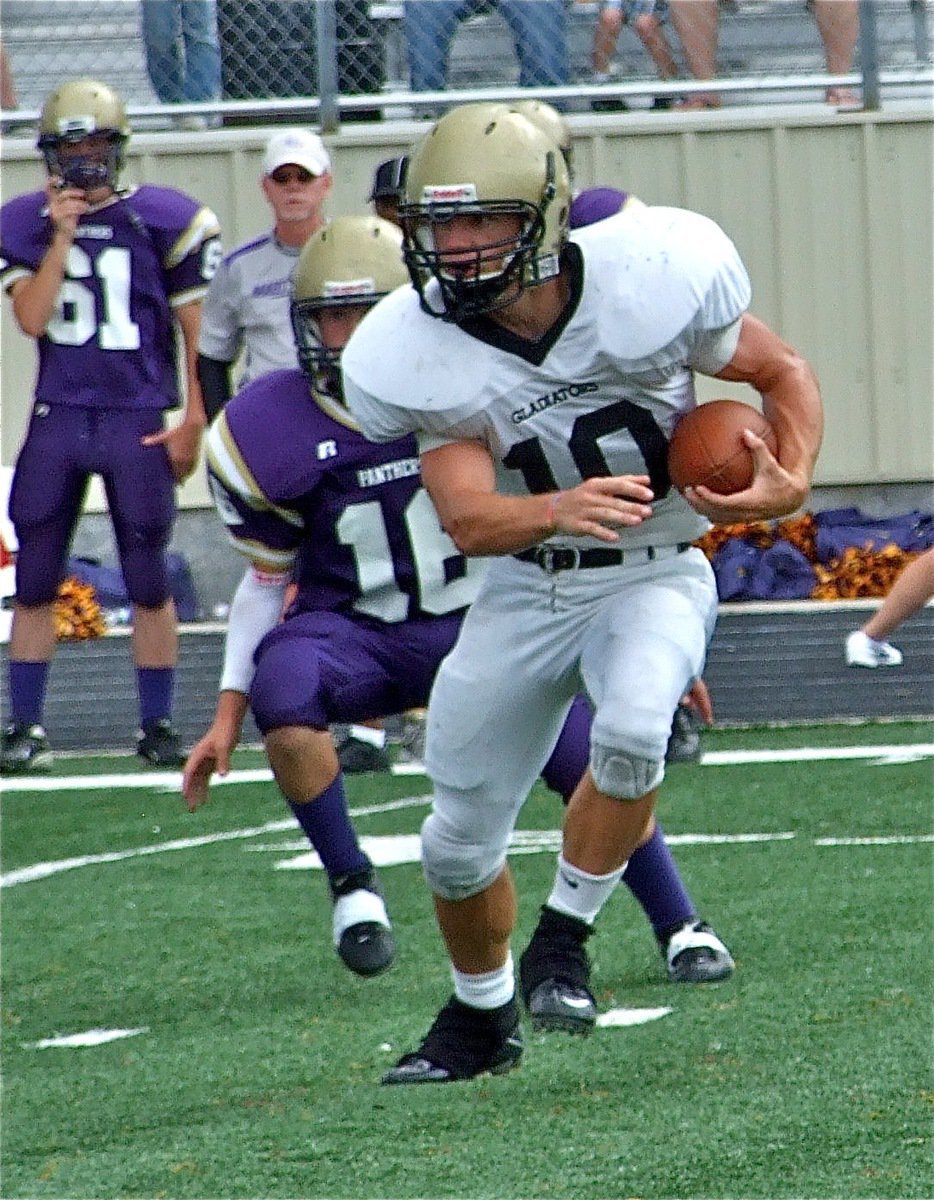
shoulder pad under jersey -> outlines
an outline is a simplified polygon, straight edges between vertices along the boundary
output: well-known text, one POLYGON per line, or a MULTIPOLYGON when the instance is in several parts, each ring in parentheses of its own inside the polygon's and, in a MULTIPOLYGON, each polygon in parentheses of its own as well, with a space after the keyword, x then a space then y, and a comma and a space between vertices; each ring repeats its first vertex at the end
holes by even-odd
POLYGON ((425 314, 413 288, 401 287, 379 302, 361 322, 342 353, 341 362, 347 403, 366 435, 380 441, 418 430, 440 432, 478 413, 486 404, 486 383, 492 364, 482 345, 456 326, 425 314))
POLYGON ((649 360, 672 343, 691 324, 702 330, 722 329, 740 317, 751 300, 749 277, 734 245, 715 222, 699 214, 677 208, 640 206, 574 232, 572 239, 581 246, 585 263, 585 293, 594 307, 603 333, 622 357, 633 362, 649 360))

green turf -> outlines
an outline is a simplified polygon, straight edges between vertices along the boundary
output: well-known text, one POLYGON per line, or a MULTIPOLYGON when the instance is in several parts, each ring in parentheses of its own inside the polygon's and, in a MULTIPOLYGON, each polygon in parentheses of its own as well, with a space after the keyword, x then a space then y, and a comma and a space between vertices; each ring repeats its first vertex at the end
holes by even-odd
MULTIPOLYGON (((13 1197, 348 1197, 604 1198, 609 1197, 931 1197, 931 1161, 931 843, 821 847, 819 837, 929 834, 931 825, 932 759, 902 765, 844 761, 673 768, 659 810, 668 833, 794 833, 793 839, 749 844, 680 846, 675 851, 699 908, 730 944, 738 964, 733 980, 703 989, 670 985, 647 925, 625 888, 609 902, 592 943, 595 987, 602 1007, 671 1007, 663 1019, 630 1029, 600 1029, 588 1040, 528 1034, 522 1068, 506 1077, 438 1088, 380 1089, 379 1073, 420 1037, 451 987, 420 869, 412 863, 381 870, 399 944, 399 962, 385 977, 360 981, 343 970, 329 944, 329 907, 321 873, 274 870, 301 840, 291 828, 80 867, 3 890, 2 1196, 13 1197), (30 1042, 96 1028, 149 1028, 143 1035, 95 1047, 34 1049, 30 1042)), ((218 788, 210 805, 191 816, 171 791, 7 792, 3 802, 3 872, 72 857, 124 851, 283 821, 287 812, 269 783, 218 788)), ((930 725, 707 733, 705 749, 930 742, 930 725)), ((551 884, 553 854, 513 856, 520 897, 520 947, 551 884)), ((425 779, 368 777, 349 781, 355 808, 427 792, 425 779)), ((361 834, 413 833, 427 809, 419 805, 356 818, 361 834)), ((522 828, 556 828, 561 806, 542 788, 522 811, 522 828)), ((125 760, 57 762, 58 775, 138 768, 125 760)), ((243 752, 235 765, 258 766, 260 757, 243 752)))

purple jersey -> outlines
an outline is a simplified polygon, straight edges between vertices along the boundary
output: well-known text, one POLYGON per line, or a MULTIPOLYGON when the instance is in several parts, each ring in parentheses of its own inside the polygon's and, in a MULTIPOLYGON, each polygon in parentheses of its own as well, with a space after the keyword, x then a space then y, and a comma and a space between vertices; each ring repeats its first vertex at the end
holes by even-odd
MULTIPOLYGON (((117 194, 80 219, 54 313, 38 343, 39 367, 35 396, 40 402, 112 409, 165 409, 179 404, 173 309, 201 299, 220 258, 219 227, 214 213, 175 189, 146 185, 117 194)), ((18 280, 34 274, 48 249, 52 233, 45 192, 35 192, 10 200, 0 211, 2 245, 0 249, 0 285, 7 290, 18 280)))
POLYGON ((442 528, 428 494, 421 485, 416 441, 410 436, 377 446, 362 437, 344 406, 313 394, 301 371, 275 371, 256 380, 230 401, 213 425, 206 440, 209 472, 214 499, 234 544, 258 569, 278 574, 292 572, 299 589, 297 610, 342 612, 392 623, 459 612, 474 600, 484 561, 464 558, 442 528))

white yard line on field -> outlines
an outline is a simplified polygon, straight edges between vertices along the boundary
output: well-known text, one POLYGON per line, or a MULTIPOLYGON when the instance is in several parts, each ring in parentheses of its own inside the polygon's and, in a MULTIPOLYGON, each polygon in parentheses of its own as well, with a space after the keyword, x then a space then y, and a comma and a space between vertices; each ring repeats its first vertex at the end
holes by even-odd
MULTIPOLYGON (((294 819, 286 818, 252 827, 175 840, 123 850, 38 863, 0 875, 0 888, 38 880, 77 868, 204 846, 226 841, 250 839, 273 832, 295 831, 294 819)), ((934 756, 934 743, 747 751, 721 751, 704 753, 700 765, 713 766, 835 760, 868 760, 872 765, 895 766, 934 756)), ((118 774, 12 778, 2 783, 6 793, 156 789, 179 793, 182 775, 176 772, 150 772, 130 775, 118 774)), ((376 865, 417 861, 418 834, 387 838, 363 839, 370 847, 376 865)), ((668 835, 671 845, 754 843, 795 838, 793 832, 720 835, 702 834, 668 835)), ((535 853, 556 848, 558 835, 555 831, 517 831, 510 846, 512 854, 535 853)), ((814 845, 899 845, 934 841, 934 835, 900 835, 875 838, 826 838, 815 841, 814 845)), ((351 813, 357 817, 428 804, 429 796, 419 795, 355 809, 351 813)), ((272 781, 267 768, 234 771, 214 781, 215 785, 272 781)), ((307 852, 276 864, 279 869, 308 869, 320 864, 315 854, 307 852)), ((418 764, 404 764, 396 773, 411 775, 424 771, 418 764)), ((279 848, 279 852, 290 848, 287 844, 279 848)))
MULTIPOLYGON (((710 767, 740 765, 816 761, 875 760, 872 765, 895 765, 934 757, 934 743, 905 744, 816 748, 808 747, 781 749, 711 751, 703 753, 699 765, 710 767)), ((8 777, 0 785, 0 792, 9 793, 95 790, 128 790, 151 789, 178 794, 181 787, 181 773, 162 771, 118 774, 8 777)), ((214 776, 210 786, 272 782, 272 775, 268 767, 232 770, 224 777, 214 776)), ((392 765, 392 774, 399 776, 425 776, 424 764, 412 762, 392 765)))

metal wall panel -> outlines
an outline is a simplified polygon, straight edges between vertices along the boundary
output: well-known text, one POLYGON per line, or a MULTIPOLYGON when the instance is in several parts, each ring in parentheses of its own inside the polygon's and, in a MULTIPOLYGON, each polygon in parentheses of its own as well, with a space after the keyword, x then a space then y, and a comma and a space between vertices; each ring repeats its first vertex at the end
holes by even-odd
MULTIPOLYGON (((870 670, 846 668, 842 657, 845 636, 864 621, 873 605, 865 602, 805 602, 721 605, 718 624, 710 647, 704 676, 713 697, 717 727, 835 721, 930 719, 934 714, 934 605, 929 605, 903 624, 893 639, 906 655, 903 668, 870 670)), ((45 720, 52 746, 58 750, 121 750, 133 745, 137 712, 136 688, 128 636, 122 631, 94 641, 61 643, 53 661, 45 720)), ((182 628, 173 722, 189 746, 203 734, 214 710, 223 654, 223 628, 191 626, 182 628)), ((0 647, 0 707, 5 707, 7 647, 0 647)), ((245 744, 260 741, 255 725, 248 715, 242 740, 245 744)))
MULTIPOLYGON (((572 115, 578 187, 601 183, 625 187, 648 202, 682 205, 711 215, 733 236, 750 270, 754 288, 753 310, 772 324, 811 360, 821 380, 827 411, 827 435, 814 482, 825 485, 925 482, 934 475, 934 380, 932 234, 934 116, 926 102, 889 103, 882 112, 837 114, 820 105, 736 108, 701 114, 631 113, 621 117, 572 115)), ((258 187, 260 155, 269 129, 232 129, 200 134, 137 134, 129 146, 127 180, 148 179, 187 190, 217 210, 229 247, 268 227, 268 210, 258 187)), ((397 122, 347 129, 331 141, 336 185, 329 208, 331 215, 364 211, 373 169, 381 159, 402 151, 426 130, 423 122, 397 122)), ((19 334, 4 301, 0 385, 3 463, 12 463, 26 419, 35 367, 33 345, 19 334)), ((40 164, 29 141, 5 140, 0 190, 4 200, 37 186, 40 164)), ((201 471, 196 473, 180 494, 183 508, 209 504, 201 471)), ((743 395, 743 389, 703 379, 701 396, 743 395)), ((102 506, 97 491, 90 505, 102 506)))

